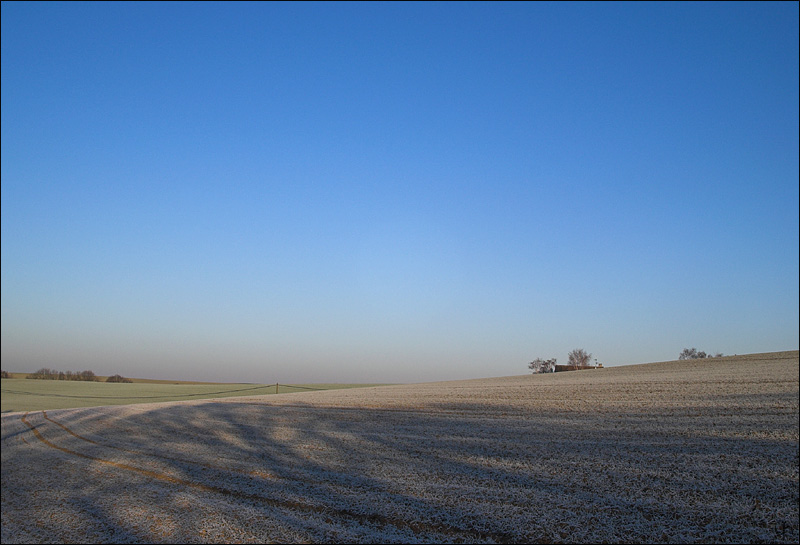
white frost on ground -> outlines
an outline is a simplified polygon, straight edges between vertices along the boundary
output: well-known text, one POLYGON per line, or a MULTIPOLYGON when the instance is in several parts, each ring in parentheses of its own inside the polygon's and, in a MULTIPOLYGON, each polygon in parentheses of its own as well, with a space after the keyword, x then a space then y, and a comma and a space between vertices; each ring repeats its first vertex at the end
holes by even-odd
POLYGON ((16 413, 2 416, 2 543, 348 542, 352 543, 519 542, 702 542, 707 543, 798 542, 798 355, 797 351, 712 360, 664 363, 544 375, 198 401, 16 413))

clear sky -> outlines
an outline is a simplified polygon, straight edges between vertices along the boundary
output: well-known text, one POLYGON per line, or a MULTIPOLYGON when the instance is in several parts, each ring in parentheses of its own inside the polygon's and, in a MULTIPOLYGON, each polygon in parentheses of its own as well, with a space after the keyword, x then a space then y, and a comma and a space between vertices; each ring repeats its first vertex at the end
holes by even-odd
POLYGON ((607 366, 675 359, 683 348, 737 354, 798 349, 798 163, 798 3, 282 3, 3 3, 2 11, 2 367, 8 371, 32 371, 42 366, 136 377, 254 382, 413 382, 526 374, 536 356, 566 362, 569 350, 582 347, 607 366))

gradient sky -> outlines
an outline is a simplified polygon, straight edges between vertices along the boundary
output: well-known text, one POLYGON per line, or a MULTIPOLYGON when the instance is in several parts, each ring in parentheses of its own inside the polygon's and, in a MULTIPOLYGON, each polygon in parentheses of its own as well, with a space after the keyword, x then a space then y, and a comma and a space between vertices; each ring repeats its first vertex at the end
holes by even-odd
POLYGON ((250 382, 414 382, 526 374, 530 359, 555 357, 563 364, 570 350, 582 347, 608 366, 675 359, 686 346, 730 355, 799 348, 798 3, 297 3, 2 3, 2 9, 2 367, 9 372, 45 367, 137 377, 250 382))

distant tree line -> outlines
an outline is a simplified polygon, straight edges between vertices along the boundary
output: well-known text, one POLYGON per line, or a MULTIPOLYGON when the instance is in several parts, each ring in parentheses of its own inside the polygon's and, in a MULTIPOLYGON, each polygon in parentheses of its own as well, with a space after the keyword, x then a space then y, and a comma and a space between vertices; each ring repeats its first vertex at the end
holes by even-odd
POLYGON ((717 353, 713 355, 707 353, 703 351, 699 351, 695 348, 684 348, 681 352, 678 359, 681 360, 696 359, 700 359, 717 357, 721 357, 724 355, 721 353, 717 353))
POLYGON ((78 372, 66 371, 58 371, 47 368, 41 368, 35 372, 27 375, 27 379, 52 380, 88 381, 99 381, 99 379, 92 370, 86 370, 78 372))
POLYGON ((0 372, 0 378, 12 378, 9 372, 3 370, 1 371, 0 372))
MULTIPOLYGON (((27 375, 26 379, 53 380, 82 381, 99 382, 100 378, 91 370, 85 370, 80 372, 64 371, 58 371, 47 368, 41 368, 35 372, 27 375)), ((106 377, 106 382, 115 383, 132 383, 133 381, 118 374, 106 377)), ((3 371, 2 378, 11 378, 9 373, 3 371)))

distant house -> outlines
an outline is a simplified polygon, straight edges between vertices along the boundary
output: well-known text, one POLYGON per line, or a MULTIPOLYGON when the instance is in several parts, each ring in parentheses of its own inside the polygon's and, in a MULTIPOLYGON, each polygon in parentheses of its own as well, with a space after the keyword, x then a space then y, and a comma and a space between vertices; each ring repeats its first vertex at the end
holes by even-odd
POLYGON ((599 369, 604 367, 602 363, 594 365, 586 365, 575 368, 573 366, 565 364, 555 364, 555 372, 570 371, 576 370, 595 369, 599 369))

